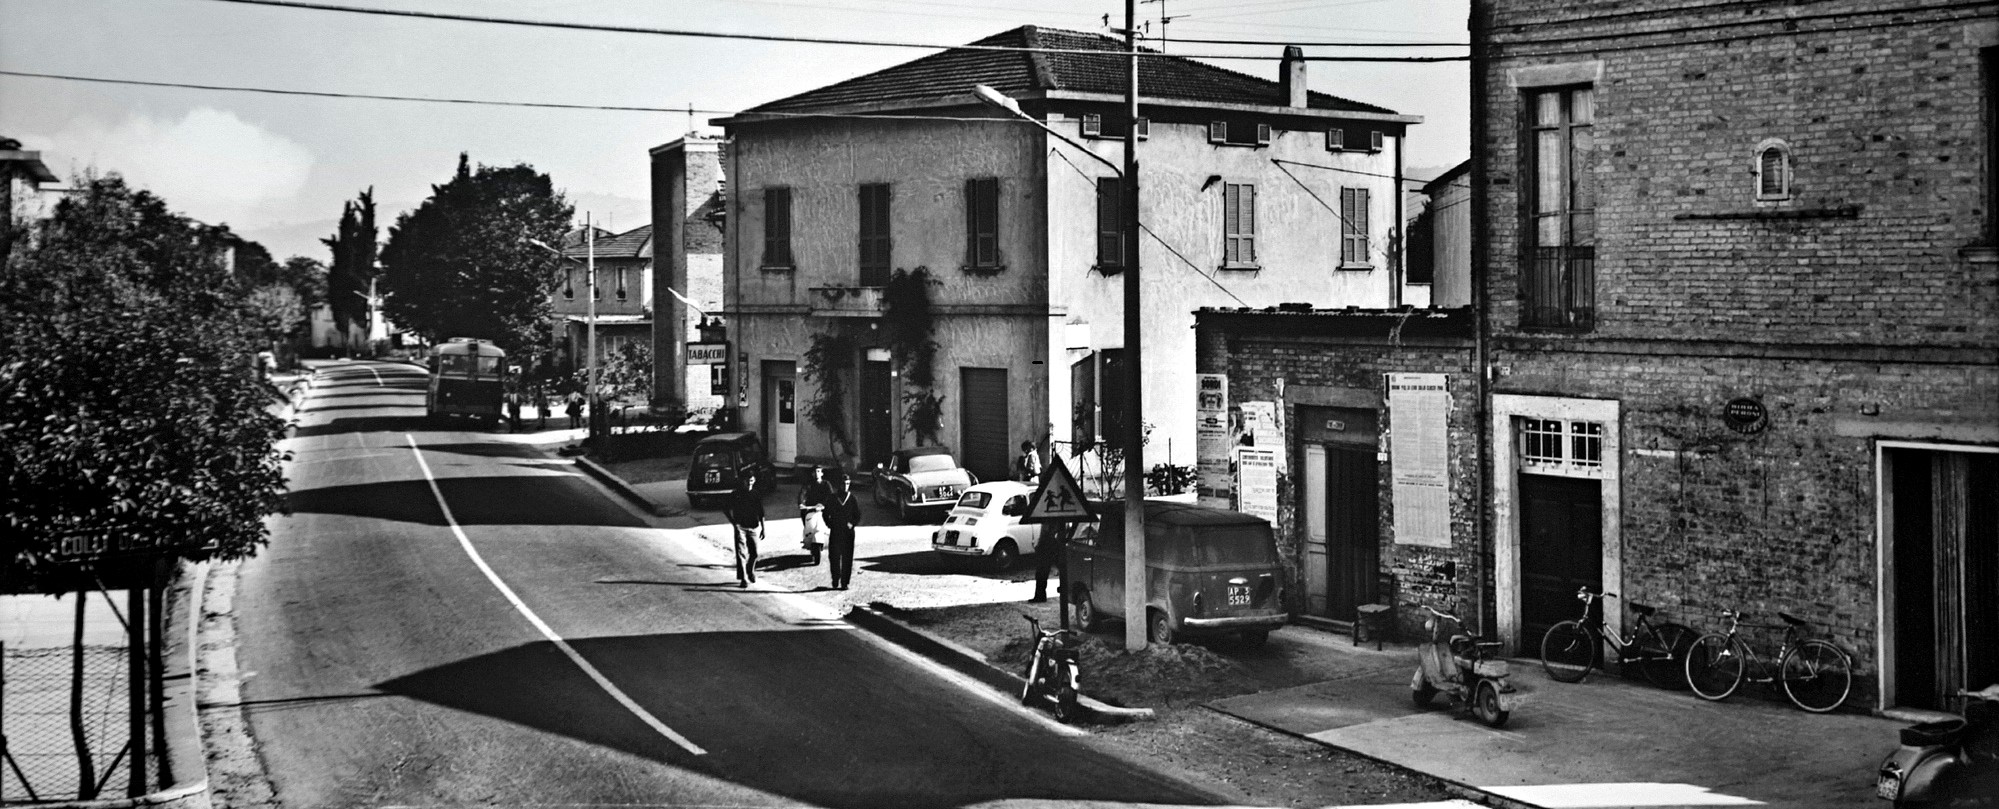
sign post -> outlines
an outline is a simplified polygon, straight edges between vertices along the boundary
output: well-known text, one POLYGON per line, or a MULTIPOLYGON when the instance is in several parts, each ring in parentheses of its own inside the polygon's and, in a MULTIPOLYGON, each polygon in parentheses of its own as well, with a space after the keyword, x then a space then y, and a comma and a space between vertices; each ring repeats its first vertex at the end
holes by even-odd
MULTIPOLYGON (((1095 522, 1098 518, 1082 494, 1080 488, 1060 457, 1051 458, 1040 479, 1039 485, 1030 497, 1027 510, 1019 522, 1025 524, 1043 524, 1043 543, 1060 538, 1055 548, 1060 629, 1069 630, 1069 614, 1066 545, 1072 540, 1077 522, 1095 522), (1049 522, 1056 524, 1052 529, 1048 527, 1049 522)), ((1037 554, 1050 552, 1045 547, 1037 545, 1037 554)))

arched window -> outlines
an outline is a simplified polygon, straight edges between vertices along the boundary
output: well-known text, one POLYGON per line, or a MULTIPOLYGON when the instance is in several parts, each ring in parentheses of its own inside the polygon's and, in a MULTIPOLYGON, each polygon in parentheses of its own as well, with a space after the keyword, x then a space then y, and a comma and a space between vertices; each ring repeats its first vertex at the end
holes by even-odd
POLYGON ((1754 172, 1756 184, 1756 197, 1757 201, 1786 200, 1792 197, 1792 160, 1789 146, 1781 140, 1769 139, 1759 144, 1756 151, 1754 172))

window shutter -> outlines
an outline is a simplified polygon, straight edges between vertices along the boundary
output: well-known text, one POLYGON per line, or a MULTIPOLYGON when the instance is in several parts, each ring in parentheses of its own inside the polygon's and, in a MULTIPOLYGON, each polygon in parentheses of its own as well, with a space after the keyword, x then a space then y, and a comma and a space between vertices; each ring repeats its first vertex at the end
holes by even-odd
POLYGON ((1256 189, 1254 185, 1244 185, 1239 193, 1238 203, 1240 207, 1239 222, 1241 227, 1242 245, 1240 259, 1243 263, 1254 264, 1256 259, 1255 235, 1256 231, 1255 204, 1256 189))
POLYGON ((1214 120, 1209 123, 1208 128, 1208 140, 1212 143, 1226 143, 1228 136, 1228 125, 1226 121, 1214 120))
POLYGON ((1097 262, 1100 267, 1122 267, 1121 200, 1119 180, 1115 178, 1099 178, 1097 187, 1098 217, 1097 262))
POLYGON ((998 178, 974 178, 966 182, 967 242, 966 266, 993 267, 998 265, 997 245, 998 178))
POLYGON ((865 270, 874 266, 873 258, 874 246, 873 238, 874 232, 874 186, 863 184, 859 190, 859 252, 858 261, 859 267, 865 270))
POLYGON ((1225 247, 1224 264, 1235 264, 1239 262, 1240 200, 1242 186, 1234 184, 1224 184, 1224 215, 1225 247))
POLYGON ((790 249, 790 188, 766 188, 765 193, 765 226, 764 267, 788 267, 793 265, 790 249))
POLYGON ((964 201, 966 216, 965 224, 966 230, 966 249, 964 261, 966 266, 978 266, 979 218, 979 179, 968 179, 965 184, 964 201))

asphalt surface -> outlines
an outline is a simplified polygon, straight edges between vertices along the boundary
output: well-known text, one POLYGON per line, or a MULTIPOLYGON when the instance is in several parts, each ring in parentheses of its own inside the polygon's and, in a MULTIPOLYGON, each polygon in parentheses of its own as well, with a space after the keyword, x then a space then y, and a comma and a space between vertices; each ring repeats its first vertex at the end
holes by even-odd
POLYGON ((728 558, 690 532, 655 528, 570 465, 515 436, 466 425, 434 427, 421 420, 423 372, 401 364, 356 362, 327 365, 300 409, 291 465, 292 515, 273 518, 272 546, 240 567, 234 599, 241 708, 277 802, 286 807, 564 804, 620 806, 888 806, 1214 804, 1221 798, 1109 750, 843 625, 821 604, 766 588, 737 590, 728 558))

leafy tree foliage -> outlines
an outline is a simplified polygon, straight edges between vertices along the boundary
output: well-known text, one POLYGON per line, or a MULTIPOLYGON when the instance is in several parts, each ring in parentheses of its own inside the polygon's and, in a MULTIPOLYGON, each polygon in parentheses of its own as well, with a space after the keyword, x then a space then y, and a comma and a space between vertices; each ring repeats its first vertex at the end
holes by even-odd
POLYGON ((246 305, 258 336, 267 342, 274 342, 286 337, 296 335, 306 324, 306 310, 298 293, 292 286, 277 281, 256 288, 249 293, 246 305))
POLYGON ((573 207, 554 189, 550 178, 525 164, 510 167, 472 166, 464 154, 451 181, 433 187, 433 195, 414 210, 399 215, 382 254, 386 287, 395 294, 385 304, 390 318, 434 341, 460 336, 492 339, 512 355, 526 356, 547 339, 550 298, 560 279, 559 257, 532 244, 530 238, 552 246, 559 241, 573 215, 573 207))
POLYGON ((335 325, 343 333, 352 333, 354 326, 363 323, 368 314, 370 281, 376 277, 378 234, 375 222, 375 206, 371 187, 359 193, 358 199, 345 203, 336 235, 321 240, 331 250, 332 260, 327 276, 327 294, 335 325))
POLYGON ((651 394, 653 377, 653 353, 649 344, 638 340, 622 342, 616 351, 611 354, 600 369, 600 383, 603 395, 611 401, 646 401, 651 394))
POLYGON ((318 303, 327 300, 328 270, 327 264, 306 256, 291 256, 280 266, 275 280, 290 287, 297 292, 302 305, 308 309, 318 303))
POLYGON ((283 508, 284 486, 277 443, 286 427, 270 410, 274 391, 258 381, 251 359, 258 347, 256 327, 243 302, 246 292, 221 259, 228 247, 214 231, 170 212, 163 200, 112 175, 80 177, 77 192, 59 202, 34 239, 18 241, 0 279, 0 530, 12 538, 0 559, 0 586, 9 589, 64 572, 63 550, 85 548, 201 559, 245 557, 268 540, 262 518, 283 508))

